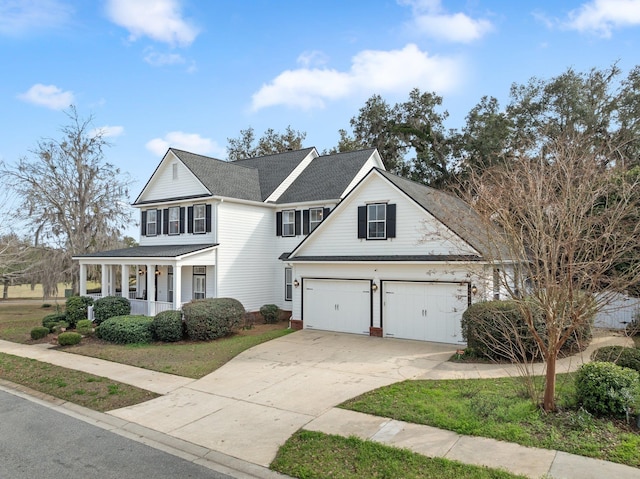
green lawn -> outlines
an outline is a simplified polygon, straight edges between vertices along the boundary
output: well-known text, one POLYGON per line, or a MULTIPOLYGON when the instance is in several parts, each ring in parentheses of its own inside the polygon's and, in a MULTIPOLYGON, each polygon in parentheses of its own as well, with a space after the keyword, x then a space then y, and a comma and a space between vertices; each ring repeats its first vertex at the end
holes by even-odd
MULTIPOLYGON (((48 303, 32 302, 8 301, 0 301, 0 339, 21 343, 26 343, 30 341, 30 332, 34 327, 42 325, 42 318, 47 315, 56 312, 56 306, 55 302, 48 303), (48 307, 42 307, 48 304, 48 307)), ((61 303, 62 311, 65 303, 61 303)))
POLYGON ((397 479, 511 479, 524 477, 492 469, 464 464, 440 458, 429 458, 407 450, 390 447, 374 442, 361 440, 354 437, 349 438, 308 431, 298 431, 280 449, 270 468, 300 479, 351 479, 374 478, 397 479))
POLYGON ((545 413, 523 394, 522 382, 517 378, 466 380, 406 381, 375 390, 346 402, 340 407, 371 414, 451 430, 461 434, 488 437, 534 447, 555 449, 571 453, 640 467, 640 433, 622 421, 595 418, 585 411, 576 411, 574 407, 573 375, 558 375, 558 386, 557 390, 559 411, 555 413, 545 413))

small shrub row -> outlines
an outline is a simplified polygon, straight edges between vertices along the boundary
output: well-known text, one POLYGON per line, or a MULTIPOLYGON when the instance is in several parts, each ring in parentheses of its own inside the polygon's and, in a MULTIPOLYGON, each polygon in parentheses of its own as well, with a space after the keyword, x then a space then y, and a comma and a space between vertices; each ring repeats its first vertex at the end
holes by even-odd
POLYGON ((80 333, 74 332, 64 332, 58 335, 58 344, 61 346, 66 346, 75 345, 81 342, 82 336, 80 333))
POLYGON ((46 328, 53 333, 55 328, 63 323, 68 325, 64 327, 68 327, 69 323, 66 322, 66 313, 54 313, 45 316, 42 321, 42 326, 46 328))
POLYGON ((575 378, 577 403, 590 413, 603 416, 623 417, 630 410, 637 410, 640 406, 640 376, 637 371, 619 366, 610 362, 596 362, 583 364, 578 371, 575 378))
POLYGON ((245 310, 241 303, 238 300, 230 298, 206 298, 208 299, 194 300, 184 305, 182 309, 187 333, 190 338, 196 340, 202 340, 206 341, 229 335, 241 326, 245 310))
POLYGON ((151 325, 151 329, 154 339, 165 342, 174 342, 182 340, 184 335, 184 327, 182 319, 182 312, 170 310, 158 313, 153 319, 151 325))
POLYGON ((142 343, 149 343, 154 339, 151 330, 151 325, 153 318, 145 316, 134 316, 128 315, 126 316, 118 316, 110 318, 102 322, 96 329, 96 336, 101 339, 112 342, 121 344, 142 343))
POLYGON ((38 340, 43 338, 47 336, 50 332, 49 328, 42 326, 37 326, 39 327, 34 327, 30 332, 30 337, 34 340, 38 340))
POLYGON ((94 314, 94 321, 96 325, 100 325, 104 321, 113 317, 130 315, 131 310, 131 306, 128 299, 120 296, 105 296, 95 301, 93 310, 94 314))
POLYGON ((82 335, 86 335, 90 334, 93 330, 93 324, 91 320, 85 319, 84 320, 80 320, 76 325, 76 332, 82 335))

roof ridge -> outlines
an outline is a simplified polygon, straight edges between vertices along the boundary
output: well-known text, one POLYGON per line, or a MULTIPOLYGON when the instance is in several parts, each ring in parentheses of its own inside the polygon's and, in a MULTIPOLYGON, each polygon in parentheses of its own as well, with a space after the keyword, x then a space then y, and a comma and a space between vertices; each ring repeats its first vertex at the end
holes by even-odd
POLYGON ((249 160, 253 160, 266 158, 285 154, 290 153, 309 151, 315 149, 315 146, 293 150, 286 150, 281 152, 264 155, 253 157, 242 158, 237 160, 229 161, 229 163, 236 163, 249 160))
MULTIPOLYGON (((232 165, 252 170, 257 170, 257 167, 240 165, 233 161, 222 160, 217 158, 199 154, 171 147, 169 149, 174 152, 179 152, 183 153, 204 159, 208 160, 212 160, 220 163, 232 165)), ((184 160, 180 156, 176 155, 182 162, 184 160)))

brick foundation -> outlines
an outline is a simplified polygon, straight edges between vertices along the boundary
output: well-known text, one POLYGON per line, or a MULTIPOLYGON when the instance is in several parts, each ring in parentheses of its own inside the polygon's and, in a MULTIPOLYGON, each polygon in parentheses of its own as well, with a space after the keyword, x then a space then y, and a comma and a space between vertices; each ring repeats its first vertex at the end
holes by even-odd
POLYGON ((292 330, 302 330, 303 328, 303 321, 301 320, 290 319, 290 325, 292 330))
POLYGON ((370 332, 370 336, 377 337, 383 337, 383 332, 382 328, 376 327, 371 327, 369 328, 370 332))

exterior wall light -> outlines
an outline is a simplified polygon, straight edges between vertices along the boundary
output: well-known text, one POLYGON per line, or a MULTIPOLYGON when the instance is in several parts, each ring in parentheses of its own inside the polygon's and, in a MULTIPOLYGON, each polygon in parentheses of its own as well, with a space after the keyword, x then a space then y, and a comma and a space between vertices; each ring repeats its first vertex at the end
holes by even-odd
POLYGON ((296 278, 293 283, 294 287, 297 287, 295 288, 299 287, 300 284, 298 280, 296 278))
POLYGON ((145 274, 145 271, 141 269, 138 270, 138 275, 142 276, 143 275, 145 274))
POLYGON ((378 290, 378 285, 374 282, 371 287, 372 291, 375 292, 378 290))
POLYGON ((474 284, 471 288, 471 292, 475 297, 476 293, 477 295, 478 289, 474 284))
POLYGON ((160 270, 156 270, 155 273, 156 276, 160 276, 161 275, 161 271, 160 270))

